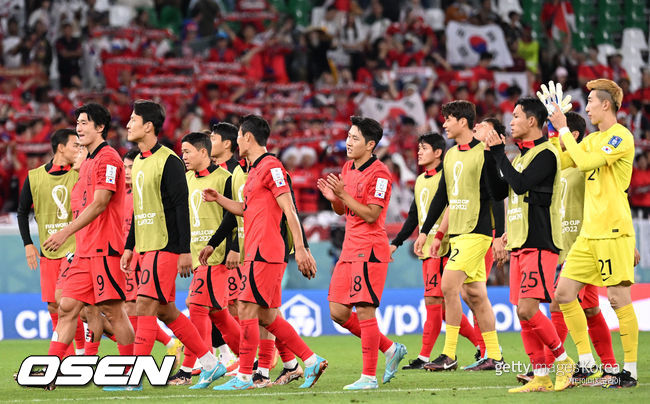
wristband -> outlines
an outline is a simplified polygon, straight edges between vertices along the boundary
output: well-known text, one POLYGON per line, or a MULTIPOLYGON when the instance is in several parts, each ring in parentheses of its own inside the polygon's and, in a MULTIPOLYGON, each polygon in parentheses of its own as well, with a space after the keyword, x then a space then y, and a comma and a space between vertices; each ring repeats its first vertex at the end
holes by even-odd
POLYGON ((435 234, 434 238, 440 240, 442 240, 443 239, 445 234, 443 232, 439 231, 435 234))
POLYGON ((571 132, 568 127, 564 127, 559 130, 559 135, 562 136, 565 134, 570 134, 571 132))

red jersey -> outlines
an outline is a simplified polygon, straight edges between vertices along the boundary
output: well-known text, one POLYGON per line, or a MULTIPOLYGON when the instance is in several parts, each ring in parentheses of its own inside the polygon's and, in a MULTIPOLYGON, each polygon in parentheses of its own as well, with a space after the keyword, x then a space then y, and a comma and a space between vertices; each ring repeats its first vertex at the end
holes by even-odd
POLYGON ((123 163, 117 151, 104 142, 81 164, 79 179, 72 192, 71 199, 71 206, 76 217, 93 201, 95 190, 105 189, 114 192, 105 210, 87 226, 77 232, 76 236, 78 241, 75 254, 82 257, 121 255, 124 249, 125 237, 123 232, 124 222, 124 202, 126 189, 125 184, 123 163))
POLYGON ((123 226, 123 230, 125 238, 128 236, 130 229, 132 221, 133 215, 133 194, 131 188, 127 188, 125 193, 124 206, 124 211, 123 220, 124 218, 123 226))
POLYGON ((349 209, 345 207, 346 222, 345 235, 340 260, 352 262, 358 261, 371 262, 390 262, 390 248, 385 226, 386 210, 390 199, 392 186, 392 176, 387 167, 374 156, 357 169, 351 160, 345 163, 342 170, 342 176, 345 191, 351 195, 359 202, 365 205, 378 205, 383 208, 377 220, 373 223, 369 223, 358 217, 349 209))
POLYGON ((265 261, 269 263, 285 263, 285 242, 281 233, 281 223, 283 219, 283 213, 275 198, 280 195, 291 191, 287 178, 286 170, 280 161, 273 155, 266 153, 260 157, 252 164, 243 190, 244 202, 244 221, 245 225, 244 246, 245 256, 243 261, 265 261))

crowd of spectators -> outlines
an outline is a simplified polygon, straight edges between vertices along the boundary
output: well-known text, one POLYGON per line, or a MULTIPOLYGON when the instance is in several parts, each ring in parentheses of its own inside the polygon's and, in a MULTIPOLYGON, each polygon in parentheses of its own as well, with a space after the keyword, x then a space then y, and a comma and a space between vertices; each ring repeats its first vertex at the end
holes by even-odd
MULTIPOLYGON (((339 169, 345 159, 344 141, 352 114, 359 113, 360 104, 368 98, 398 101, 416 95, 421 98, 424 118, 418 121, 406 111, 385 116, 385 137, 378 150, 379 157, 393 166, 395 190, 389 213, 390 221, 399 222, 409 209, 409 189, 417 173, 415 158, 417 134, 442 130, 441 104, 454 99, 466 99, 475 103, 480 117, 494 116, 507 122, 515 100, 522 95, 531 95, 549 78, 563 83, 567 91, 582 90, 588 80, 604 76, 620 83, 626 94, 619 118, 634 134, 641 147, 650 139, 650 70, 646 70, 639 85, 632 84, 617 53, 610 54, 604 63, 595 49, 585 52, 545 44, 554 40, 538 35, 522 22, 522 7, 501 8, 494 1, 376 0, 3 0, 0 5, 0 207, 4 212, 16 209, 17 195, 28 171, 49 159, 48 135, 57 128, 74 126, 74 108, 91 100, 107 105, 114 120, 107 140, 121 152, 129 150, 125 129, 134 99, 149 98, 164 104, 167 116, 160 141, 179 151, 179 140, 187 132, 205 130, 218 121, 238 122, 240 115, 262 113, 272 124, 272 151, 278 152, 292 175, 301 213, 317 213, 326 206, 313 185, 316 178, 339 169), (477 25, 498 24, 514 63, 503 71, 525 74, 525 87, 513 83, 503 88, 495 85, 494 55, 483 50, 476 66, 452 66, 446 59, 446 24, 455 21, 477 25)), ((636 205, 649 207, 647 157, 640 149, 631 194, 636 205)))

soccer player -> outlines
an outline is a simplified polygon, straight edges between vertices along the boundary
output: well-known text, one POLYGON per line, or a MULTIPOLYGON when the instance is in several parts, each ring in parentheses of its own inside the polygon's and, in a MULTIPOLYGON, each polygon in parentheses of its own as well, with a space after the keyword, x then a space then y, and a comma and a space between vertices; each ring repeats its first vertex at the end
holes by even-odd
MULTIPOLYGON (((562 249, 559 255, 556 271, 554 289, 557 287, 562 266, 569 251, 579 233, 582 226, 585 182, 584 173, 575 167, 567 167, 561 171, 561 191, 560 213, 562 224, 562 249)), ((616 360, 613 352, 609 328, 600 310, 597 287, 593 285, 586 285, 581 291, 578 298, 587 318, 589 335, 604 367, 605 373, 616 373, 616 360)), ((578 144, 582 141, 586 128, 586 124, 583 118, 577 113, 571 111, 566 113, 567 124, 578 144)), ((549 307, 551 314, 551 319, 560 339, 564 343, 568 332, 562 313, 556 300, 554 298, 549 307)), ((546 364, 550 366, 554 362, 554 358, 549 349, 545 347, 546 364)), ((533 377, 532 372, 525 375, 517 375, 518 381, 527 382, 533 377)), ((558 141, 557 132, 550 132, 549 137, 552 143, 557 146, 558 141)), ((585 381, 586 385, 594 384, 598 382, 597 378, 604 374, 600 372, 590 381, 585 381)), ((559 147, 564 151, 563 143, 559 147)))
MULTIPOLYGON (((120 270, 119 262, 124 243, 123 218, 125 189, 123 164, 117 151, 105 142, 111 120, 110 114, 106 108, 96 103, 88 103, 76 110, 77 123, 76 130, 80 144, 88 149, 89 155, 80 167, 79 178, 72 191, 71 202, 73 221, 59 231, 51 235, 43 245, 45 250, 58 251, 71 236, 77 233, 77 239, 84 241, 77 244, 74 258, 68 270, 59 307, 59 321, 50 345, 49 354, 62 358, 74 334, 79 314, 84 305, 95 305, 111 325, 121 354, 129 354, 134 340, 134 332, 124 309, 125 285, 124 273, 120 270)), ((90 321, 103 322, 88 309, 87 314, 90 329, 94 329, 90 321)), ((100 333, 91 337, 96 344, 101 337, 100 333)))
MULTIPOLYGON (((423 248, 424 255, 418 258, 422 259, 423 279, 425 288, 424 297, 427 314, 423 328, 422 347, 419 356, 401 369, 423 369, 424 364, 430 361, 430 353, 439 335, 443 319, 443 302, 441 286, 442 271, 449 257, 449 238, 445 235, 446 225, 442 231, 443 221, 447 223, 442 215, 432 229, 423 248), (437 240, 441 245, 436 249, 437 255, 430 255, 430 246, 437 240)), ((446 146, 446 142, 442 136, 436 133, 430 133, 420 136, 418 142, 418 164, 426 170, 416 179, 415 190, 415 198, 410 207, 407 219, 398 234, 391 243, 391 256, 413 232, 417 226, 423 224, 430 204, 442 175, 442 160, 446 146)), ((459 334, 468 338, 473 345, 479 347, 480 343, 476 337, 477 333, 463 313, 459 334)), ((491 268, 492 260, 486 263, 486 268, 491 268)), ((477 361, 481 359, 482 355, 479 348, 477 361)), ((486 260, 491 255, 487 253, 486 260)))
MULTIPOLYGON (((211 157, 214 163, 228 170, 231 174, 232 192, 233 199, 243 202, 240 198, 247 174, 246 160, 237 161, 234 156, 237 146, 237 137, 238 129, 235 125, 225 122, 221 122, 211 126, 210 139, 212 144, 211 157)), ((242 216, 226 216, 226 220, 236 218, 235 235, 227 238, 226 266, 228 270, 229 297, 228 308, 232 316, 238 321, 237 300, 241 285, 240 281, 241 275, 239 266, 241 257, 240 252, 243 247, 243 241, 244 233, 242 216)), ((229 371, 236 369, 239 360, 234 356, 217 328, 213 326, 213 344, 219 351, 220 360, 225 364, 229 371)), ((214 249, 219 244, 214 244, 214 249)))
MULTIPOLYGON (((79 148, 77 142, 78 138, 74 129, 59 129, 52 134, 50 139, 54 158, 49 163, 29 171, 22 188, 17 211, 19 230, 24 244, 27 263, 31 270, 37 270, 40 255, 40 277, 42 301, 46 302, 54 331, 58 325, 58 300, 56 291, 63 287, 59 276, 70 264, 67 257, 71 257, 75 250, 75 238, 71 237, 57 252, 53 253, 45 250, 43 244, 49 235, 73 221, 70 203, 71 191, 78 178, 78 172, 71 169, 79 148), (34 216, 39 228, 40 252, 34 245, 30 234, 28 214, 34 205, 34 216)), ((84 354, 84 327, 79 319, 75 336, 76 354, 84 354)))
MULTIPOLYGON (((131 272, 125 273, 126 288, 125 292, 126 296, 126 312, 135 331, 137 328, 137 312, 136 305, 138 284, 141 273, 138 256, 135 253, 131 265, 131 272)), ((134 148, 125 153, 123 160, 124 166, 126 191, 124 209, 124 234, 126 239, 130 230, 133 214, 133 193, 131 172, 132 172, 133 163, 139 152, 138 148, 134 148)), ((156 340, 162 343, 167 349, 167 355, 175 356, 177 363, 180 363, 180 356, 182 352, 182 345, 179 340, 168 335, 162 328, 158 327, 156 335, 156 340)))
POLYGON ((622 346, 624 351, 624 367, 618 374, 608 377, 604 387, 633 387, 637 385, 638 324, 631 300, 630 287, 634 281, 635 235, 626 191, 630 184, 634 155, 634 139, 629 130, 617 123, 616 114, 621 105, 623 93, 618 84, 606 79, 597 79, 586 83, 590 91, 586 110, 592 124, 598 126, 598 131, 591 134, 578 145, 567 126, 567 119, 556 103, 549 119, 555 128, 559 128, 559 135, 566 148, 566 152, 560 152, 562 167, 574 166, 585 173, 585 188, 583 225, 577 238, 567 256, 555 295, 564 316, 565 322, 578 350, 580 369, 591 369, 595 363, 589 343, 586 316, 576 297, 584 285, 606 286, 609 300, 619 320, 622 346))
POLYGON ((298 269, 308 278, 314 277, 316 270, 315 261, 305 247, 300 224, 291 195, 291 191, 284 168, 278 159, 266 151, 266 144, 270 134, 269 124, 262 118, 254 115, 244 116, 237 138, 240 155, 252 163, 243 191, 244 203, 233 201, 213 190, 204 190, 205 201, 215 201, 232 213, 244 216, 245 230, 243 275, 247 277, 240 295, 238 312, 242 330, 240 344, 240 366, 238 375, 223 385, 215 386, 214 390, 242 390, 253 388, 252 373, 255 354, 260 341, 259 328, 260 324, 291 349, 306 364, 305 381, 300 388, 308 388, 314 385, 328 365, 325 359, 313 353, 288 322, 277 315, 281 302, 281 282, 291 246, 284 239, 278 226, 285 218, 292 235, 298 269))
POLYGON ((462 310, 459 294, 462 288, 467 297, 467 303, 477 319, 486 347, 487 358, 481 359, 473 370, 495 369, 498 362, 502 361, 495 325, 495 318, 487 295, 486 280, 485 255, 492 244, 493 228, 491 202, 493 198, 490 191, 489 179, 499 175, 494 162, 487 157, 483 143, 473 137, 472 129, 476 114, 474 105, 466 101, 453 101, 444 105, 442 110, 445 121, 443 125, 450 139, 454 139, 457 144, 448 151, 443 162, 443 175, 413 248, 419 256, 429 233, 447 205, 449 205, 449 229, 451 253, 442 277, 442 290, 445 303, 446 333, 444 349, 439 357, 425 365, 426 370, 453 370, 457 368, 456 348, 462 316, 462 310))
POLYGON ((550 303, 552 299, 552 287, 555 270, 561 245, 561 232, 560 209, 561 197, 560 164, 555 149, 543 135, 542 129, 548 113, 545 106, 538 98, 525 97, 516 101, 510 126, 512 135, 521 152, 511 163, 505 153, 505 138, 490 129, 484 137, 484 141, 503 176, 496 178, 494 192, 496 199, 508 197, 508 206, 506 215, 507 235, 506 249, 511 251, 510 280, 510 302, 517 307, 517 313, 522 329, 521 333, 524 346, 533 366, 534 378, 523 386, 508 391, 514 393, 554 390, 544 355, 545 345, 552 351, 556 364, 556 389, 562 389, 573 374, 572 369, 574 362, 568 357, 552 323, 539 309, 540 302, 550 303))
POLYGON ((190 388, 205 388, 212 382, 226 373, 225 367, 220 364, 189 319, 175 307, 175 281, 177 274, 188 277, 192 268, 192 257, 190 251, 190 232, 188 190, 183 162, 172 150, 158 143, 158 136, 164 123, 165 113, 161 105, 148 100, 139 100, 134 103, 133 111, 127 126, 127 140, 137 143, 140 153, 133 163, 132 175, 135 192, 133 201, 134 216, 121 263, 123 271, 130 271, 133 250, 136 245, 140 256, 141 273, 136 304, 138 319, 134 355, 150 355, 158 329, 157 319, 163 321, 186 348, 196 354, 203 368, 198 383, 190 388))
MULTIPOLYGON (((302 377, 304 373, 295 356, 285 344, 278 340, 264 328, 260 326, 260 347, 258 355, 259 359, 257 370, 253 376, 253 382, 256 387, 267 387, 273 385, 283 385, 302 377), (277 348, 284 364, 281 374, 271 383, 269 376, 269 371, 273 366, 277 348)), ((236 222, 232 216, 227 216, 208 243, 209 247, 205 248, 205 254, 211 253, 210 247, 215 248, 235 231, 237 244, 233 246, 226 259, 226 265, 230 271, 228 282, 230 294, 229 310, 237 320, 237 299, 242 288, 242 281, 245 282, 247 278, 242 275, 239 264, 243 264, 244 235, 243 216, 236 216, 236 222)), ((249 164, 245 158, 238 162, 232 157, 237 145, 236 141, 238 129, 234 125, 227 123, 220 123, 213 126, 211 136, 212 146, 212 157, 214 162, 225 166, 232 170, 232 198, 238 202, 243 203, 243 189, 248 176, 249 164)), ((222 355, 231 351, 224 344, 220 349, 222 355)), ((287 179, 290 184, 290 177, 287 172, 287 179)), ((307 240, 304 240, 307 249, 307 240)), ((282 315, 278 310, 277 315, 282 315)))
MULTIPOLYGON (((192 255, 193 278, 190 286, 189 301, 190 319, 206 344, 210 345, 211 336, 210 327, 212 323, 219 329, 228 345, 237 355, 239 351, 240 327, 227 309, 229 293, 228 286, 228 271, 225 265, 225 259, 227 251, 226 242, 222 242, 213 252, 205 265, 199 264, 199 253, 205 246, 224 218, 224 209, 216 203, 202 203, 202 191, 207 188, 214 189, 230 198, 231 190, 231 174, 225 169, 212 163, 210 158, 211 142, 207 134, 195 132, 186 135, 182 140, 183 160, 188 171, 186 175, 189 193, 191 236, 190 244, 192 255)), ((170 379, 170 384, 191 384, 191 368, 196 360, 196 354, 186 349, 183 365, 177 374, 170 379)), ((231 215, 228 211, 225 215, 231 215)))
POLYGON ((390 249, 385 227, 386 207, 390 199, 392 175, 384 165, 372 153, 384 134, 381 125, 373 119, 353 116, 346 143, 348 161, 344 164, 341 175, 330 174, 326 179, 320 178, 317 184, 320 191, 331 203, 335 213, 346 216, 346 229, 341 255, 333 271, 328 297, 331 318, 355 335, 361 338, 363 361, 361 378, 343 388, 347 390, 372 389, 378 388, 376 373, 378 349, 386 354, 386 366, 383 382, 387 383, 394 377, 400 362, 407 353, 406 346, 390 340, 379 331, 375 314, 383 293, 390 257, 390 249), (351 312, 356 307, 356 313, 351 312))

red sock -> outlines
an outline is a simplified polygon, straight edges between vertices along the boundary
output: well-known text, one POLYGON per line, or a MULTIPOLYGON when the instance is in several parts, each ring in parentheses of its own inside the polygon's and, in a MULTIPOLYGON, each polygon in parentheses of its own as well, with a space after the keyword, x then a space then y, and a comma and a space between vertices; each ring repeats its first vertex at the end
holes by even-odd
POLYGON ((521 333, 524 348, 530 359, 533 369, 543 368, 547 366, 544 357, 544 345, 533 328, 529 321, 521 320, 520 323, 522 328, 521 333))
POLYGON ((239 359, 240 357, 239 373, 246 375, 252 375, 255 356, 260 341, 259 326, 259 322, 257 318, 240 321, 241 330, 240 343, 240 352, 239 359))
POLYGON ((55 341, 51 341, 50 346, 48 351, 48 355, 54 355, 62 359, 64 358, 69 345, 59 342, 55 341))
POLYGON ((475 334, 475 329, 469 321, 467 317, 463 313, 460 326, 459 334, 466 338, 476 347, 480 346, 475 334))
POLYGON ((233 316, 233 319, 239 324, 240 324, 240 320, 238 316, 233 316))
POLYGON ((596 315, 587 318, 588 328, 588 332, 597 353, 603 365, 616 366, 616 360, 613 351, 610 331, 602 312, 599 311, 596 315))
POLYGON ((427 316, 423 327, 422 346, 420 356, 429 357, 437 339, 440 333, 442 322, 442 304, 435 304, 433 305, 426 305, 427 316))
POLYGON ((160 342, 164 345, 168 345, 172 338, 172 337, 167 334, 159 325, 157 330, 156 337, 156 341, 160 342))
POLYGON ((138 316, 138 319, 134 345, 134 355, 139 356, 150 355, 155 341, 155 337, 158 326, 156 316, 138 316))
POLYGON ((98 351, 100 343, 100 341, 95 342, 93 341, 86 341, 85 344, 85 355, 91 356, 98 355, 98 351))
MULTIPOLYGON (((347 329, 354 335, 361 338, 361 330, 357 314, 356 312, 352 312, 349 318, 342 326, 347 329)), ((393 345, 393 341, 388 338, 380 332, 380 337, 379 348, 382 352, 386 352, 393 345)))
POLYGON ((368 376, 376 376, 376 372, 377 364, 380 334, 376 318, 360 321, 361 333, 361 339, 363 362, 363 367, 362 374, 368 376))
POLYGON ((485 343, 482 336, 482 333, 478 324, 476 317, 475 316, 473 320, 474 324, 474 334, 477 340, 479 348, 481 353, 482 358, 485 354, 486 348, 485 343))
POLYGON ((295 330, 285 319, 280 316, 276 316, 275 320, 268 326, 265 328, 270 332, 278 339, 282 341, 294 354, 304 361, 308 359, 313 353, 303 340, 300 337, 295 330))
POLYGON ((79 349, 84 349, 85 345, 85 332, 84 325, 80 317, 78 317, 77 326, 74 339, 76 348, 79 349))
POLYGON ((70 343, 67 348, 65 356, 67 357, 69 356, 73 356, 75 355, 74 344, 72 343, 70 343))
POLYGON ((133 355, 134 351, 134 343, 126 345, 117 344, 117 347, 120 355, 125 356, 129 356, 133 355))
MULTIPOLYGON (((210 344, 206 344, 205 340, 201 337, 192 323, 186 316, 180 313, 177 319, 168 324, 167 325, 177 337, 188 349, 196 354, 199 358, 211 351, 210 344)), ((208 327, 208 336, 209 334, 209 325, 208 327)))
MULTIPOLYGON (((205 307, 192 304, 190 304, 190 320, 205 343, 209 345, 208 338, 210 335, 211 327, 210 329, 209 309, 205 307)), ((192 368, 196 362, 197 356, 189 349, 184 350, 184 358, 182 366, 192 368)))
POLYGON ((58 324, 58 313, 54 312, 56 313, 49 313, 51 318, 52 324, 52 330, 55 331, 58 324))
POLYGON ((212 311, 209 315, 212 322, 220 331, 224 340, 235 355, 239 355, 239 344, 241 331, 240 326, 237 322, 231 315, 227 309, 224 310, 212 311))
POLYGON ((551 312, 551 318, 552 322, 561 341, 564 343, 568 334, 568 329, 564 320, 563 314, 560 310, 559 312, 551 312))
POLYGON ((295 355, 288 348, 284 343, 277 339, 275 341, 275 345, 279 352, 281 358, 284 363, 289 362, 294 359, 295 359, 295 355))
POLYGON ((129 320, 134 330, 134 333, 137 329, 138 319, 138 316, 128 316, 129 320))
POLYGON ((540 340, 546 346, 552 351, 554 357, 556 358, 565 352, 562 341, 560 339, 555 329, 552 324, 551 320, 542 313, 539 309, 536 314, 528 321, 529 323, 540 340))
POLYGON ((258 359, 258 368, 270 369, 275 355, 275 340, 269 339, 261 339, 259 344, 258 359))

